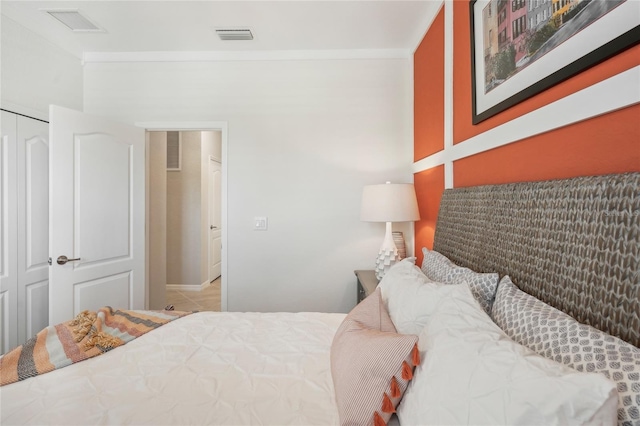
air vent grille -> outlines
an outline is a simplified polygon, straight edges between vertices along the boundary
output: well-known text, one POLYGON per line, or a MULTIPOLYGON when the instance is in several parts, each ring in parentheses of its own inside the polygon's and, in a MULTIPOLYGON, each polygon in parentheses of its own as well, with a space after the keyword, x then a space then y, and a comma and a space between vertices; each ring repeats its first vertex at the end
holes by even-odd
POLYGON ((47 13, 70 29, 75 32, 104 32, 104 30, 92 22, 78 11, 76 10, 43 10, 47 13))
POLYGON ((215 29, 216 32, 221 40, 227 41, 230 40, 253 40, 253 35, 250 29, 215 29))

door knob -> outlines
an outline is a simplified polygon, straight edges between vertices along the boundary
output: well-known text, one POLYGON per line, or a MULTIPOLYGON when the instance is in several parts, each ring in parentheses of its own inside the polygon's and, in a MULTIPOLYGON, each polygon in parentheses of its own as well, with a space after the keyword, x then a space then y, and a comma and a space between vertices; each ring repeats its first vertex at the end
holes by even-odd
POLYGON ((57 262, 59 265, 63 265, 71 261, 76 261, 81 260, 80 258, 70 259, 67 256, 63 255, 62 255, 57 258, 57 262))
POLYGON ((215 226, 211 225, 210 228, 211 229, 217 229, 217 226, 215 226))

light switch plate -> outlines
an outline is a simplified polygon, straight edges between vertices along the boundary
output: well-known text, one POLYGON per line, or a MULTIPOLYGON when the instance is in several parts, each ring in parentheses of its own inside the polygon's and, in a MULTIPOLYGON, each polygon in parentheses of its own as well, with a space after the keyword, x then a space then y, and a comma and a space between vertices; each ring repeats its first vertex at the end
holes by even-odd
POLYGON ((266 231, 268 228, 268 218, 266 217, 254 217, 254 230, 266 231))

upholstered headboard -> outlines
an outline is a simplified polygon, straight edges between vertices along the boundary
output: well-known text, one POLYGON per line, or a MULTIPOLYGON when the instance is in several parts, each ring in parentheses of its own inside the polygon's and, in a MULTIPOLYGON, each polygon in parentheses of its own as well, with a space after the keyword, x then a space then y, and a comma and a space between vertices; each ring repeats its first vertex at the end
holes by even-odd
POLYGON ((640 347, 640 173, 614 175, 450 189, 443 193, 435 234, 434 249, 444 254, 456 263, 481 272, 496 272, 509 275, 518 287, 583 322, 640 347))

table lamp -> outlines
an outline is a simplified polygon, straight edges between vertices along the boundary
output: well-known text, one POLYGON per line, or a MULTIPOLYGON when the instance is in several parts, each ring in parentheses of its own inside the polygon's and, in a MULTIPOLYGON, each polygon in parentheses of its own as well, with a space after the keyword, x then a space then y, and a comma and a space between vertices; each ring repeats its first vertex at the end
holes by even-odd
POLYGON ((388 181, 386 184, 368 185, 363 188, 361 211, 361 220, 371 222, 386 222, 386 228, 385 237, 376 259, 376 278, 381 279, 391 266, 399 260, 398 251, 392 236, 392 222, 416 221, 420 219, 414 184, 392 184, 388 181))

